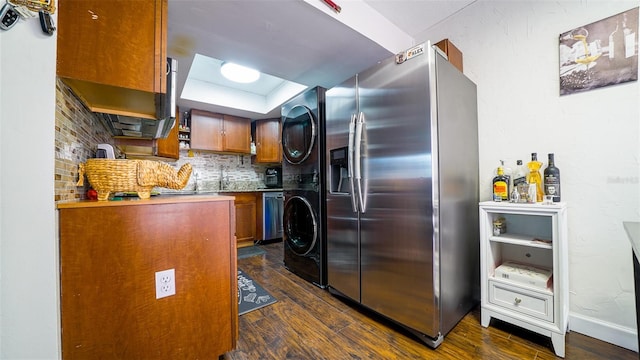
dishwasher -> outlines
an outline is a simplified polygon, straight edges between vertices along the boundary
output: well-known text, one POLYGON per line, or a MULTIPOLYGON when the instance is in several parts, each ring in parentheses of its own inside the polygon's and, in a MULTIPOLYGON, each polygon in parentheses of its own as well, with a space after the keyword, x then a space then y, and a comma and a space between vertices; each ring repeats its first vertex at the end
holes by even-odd
POLYGON ((263 239, 260 243, 282 239, 283 235, 283 192, 279 191, 274 192, 263 192, 263 239))

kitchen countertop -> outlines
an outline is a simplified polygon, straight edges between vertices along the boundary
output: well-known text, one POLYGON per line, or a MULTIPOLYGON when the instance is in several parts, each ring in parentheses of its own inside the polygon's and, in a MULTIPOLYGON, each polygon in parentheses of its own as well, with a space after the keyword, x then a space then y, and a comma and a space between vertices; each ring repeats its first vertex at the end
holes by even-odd
POLYGON ((255 189, 229 190, 222 190, 216 192, 218 193, 231 193, 252 192, 281 192, 284 190, 281 188, 257 188, 259 189, 255 189))
POLYGON ((215 194, 174 194, 170 195, 163 195, 153 196, 148 199, 141 199, 137 197, 132 197, 118 198, 118 200, 109 200, 105 201, 91 200, 76 200, 65 202, 60 202, 56 204, 57 209, 97 207, 128 206, 165 204, 176 203, 202 202, 221 201, 235 200, 233 196, 227 196, 215 194))

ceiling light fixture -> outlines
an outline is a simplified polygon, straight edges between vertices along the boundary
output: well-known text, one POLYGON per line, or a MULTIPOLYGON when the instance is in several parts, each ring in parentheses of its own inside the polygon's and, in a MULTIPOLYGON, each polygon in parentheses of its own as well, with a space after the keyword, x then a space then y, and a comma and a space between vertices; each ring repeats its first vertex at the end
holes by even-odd
POLYGON ((227 62, 223 62, 220 69, 222 75, 226 78, 232 81, 240 83, 250 83, 254 82, 258 80, 260 76, 260 72, 254 69, 232 63, 227 62))

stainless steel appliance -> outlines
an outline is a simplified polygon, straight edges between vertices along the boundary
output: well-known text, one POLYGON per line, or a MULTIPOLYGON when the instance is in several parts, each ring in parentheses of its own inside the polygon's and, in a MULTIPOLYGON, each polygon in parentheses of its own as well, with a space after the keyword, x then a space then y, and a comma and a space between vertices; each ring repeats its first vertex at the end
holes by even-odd
POLYGON ((175 124, 176 110, 177 63, 177 59, 167 58, 166 77, 166 94, 157 94, 155 98, 157 119, 151 119, 104 113, 98 113, 99 117, 104 125, 110 132, 114 136, 127 136, 135 138, 166 138, 175 124))
POLYGON ((265 186, 268 188, 282 188, 282 167, 272 167, 265 170, 265 186))
POLYGON ((324 144, 325 108, 325 88, 314 87, 298 95, 283 105, 281 111, 282 115, 283 179, 283 190, 285 199, 283 220, 284 224, 283 240, 284 244, 284 266, 291 272, 320 287, 326 287, 325 188, 325 148, 324 144))
POLYGON ((261 243, 263 243, 283 238, 283 201, 284 197, 282 192, 263 192, 263 235, 261 243))
POLYGON ((331 293, 354 301, 405 328, 431 347, 439 346, 444 337, 479 300, 478 165, 478 148, 476 86, 426 42, 362 72, 326 93, 327 185, 327 256, 328 286, 331 293))

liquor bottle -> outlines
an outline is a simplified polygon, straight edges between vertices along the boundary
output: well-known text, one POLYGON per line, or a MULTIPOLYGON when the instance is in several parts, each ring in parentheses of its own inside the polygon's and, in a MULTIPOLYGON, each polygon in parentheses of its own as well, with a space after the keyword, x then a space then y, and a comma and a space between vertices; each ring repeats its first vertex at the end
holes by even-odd
POLYGON ((527 178, 526 180, 527 173, 527 169, 523 164, 522 160, 517 160, 517 164, 513 177, 513 185, 515 188, 519 184, 527 183, 527 178))
POLYGON ((546 195, 553 195, 553 202, 561 202, 560 183, 560 173, 559 169, 555 166, 554 161, 554 154, 549 152, 548 157, 548 165, 544 172, 544 190, 546 195))
POLYGON ((513 172, 511 168, 504 165, 504 160, 500 160, 501 165, 503 169, 503 174, 507 179, 507 190, 509 195, 511 192, 513 183, 512 182, 513 178, 512 174, 513 172))
POLYGON ((493 186, 493 201, 509 201, 508 183, 508 179, 504 175, 504 171, 502 167, 503 166, 499 166, 497 171, 497 175, 494 177, 492 182, 493 186))
MULTIPOLYGON (((535 184, 536 190, 536 197, 535 202, 542 202, 543 196, 542 179, 541 175, 539 171, 543 163, 537 161, 537 153, 531 153, 531 161, 527 165, 529 172, 527 176, 527 182, 530 184, 535 184)), ((531 202, 535 199, 530 199, 531 202)))
POLYGON ((523 165, 523 160, 517 160, 516 166, 513 177, 513 181, 512 198, 514 198, 513 194, 514 190, 517 194, 517 202, 521 202, 525 203, 528 202, 528 193, 529 185, 527 181, 527 175, 529 171, 525 165, 523 165))

